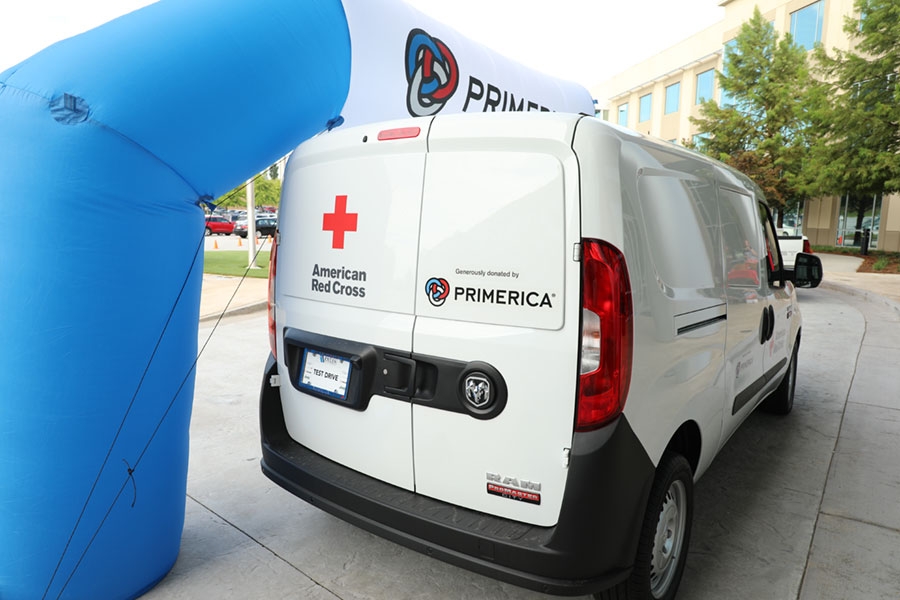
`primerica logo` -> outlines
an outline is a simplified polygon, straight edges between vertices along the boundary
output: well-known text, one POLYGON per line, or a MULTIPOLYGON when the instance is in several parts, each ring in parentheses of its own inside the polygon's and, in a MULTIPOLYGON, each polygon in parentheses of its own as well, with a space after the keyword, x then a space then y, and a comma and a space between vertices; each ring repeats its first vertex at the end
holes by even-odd
MULTIPOLYGON (((407 107, 410 116, 421 117, 434 115, 441 111, 458 89, 460 78, 460 72, 456 58, 445 43, 416 27, 409 32, 405 52, 405 72, 408 84, 407 95, 407 107)), ((522 90, 512 90, 470 74, 461 112, 538 111, 551 111, 542 102, 523 96, 522 90)))
POLYGON ((426 282, 425 291, 431 304, 436 307, 444 305, 448 298, 455 302, 517 306, 536 308, 553 308, 552 299, 556 295, 545 292, 524 290, 457 286, 451 287, 448 281, 443 278, 432 277, 426 282))
POLYGON ((436 307, 442 306, 449 295, 450 288, 447 280, 443 278, 438 278, 432 277, 427 282, 425 288, 426 294, 431 304, 436 307))
POLYGON ((408 82, 407 105, 409 113, 413 116, 422 117, 436 114, 442 109, 457 89, 459 81, 459 70, 455 57, 448 47, 440 40, 432 37, 421 29, 412 29, 408 36, 406 48, 406 77, 408 82))

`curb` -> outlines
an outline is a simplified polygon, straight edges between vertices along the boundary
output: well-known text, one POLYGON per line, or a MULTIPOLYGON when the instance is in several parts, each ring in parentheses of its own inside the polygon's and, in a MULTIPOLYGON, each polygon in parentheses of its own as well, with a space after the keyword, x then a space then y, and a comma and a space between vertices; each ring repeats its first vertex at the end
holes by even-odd
POLYGON ((248 314, 266 310, 268 301, 266 300, 261 301, 246 305, 227 309, 222 313, 213 313, 200 316, 199 321, 201 323, 215 321, 220 318, 226 318, 232 316, 248 314))
POLYGON ((820 284, 820 287, 862 298, 867 301, 871 302, 880 303, 893 310, 900 316, 900 304, 886 297, 876 293, 841 283, 823 280, 820 284))

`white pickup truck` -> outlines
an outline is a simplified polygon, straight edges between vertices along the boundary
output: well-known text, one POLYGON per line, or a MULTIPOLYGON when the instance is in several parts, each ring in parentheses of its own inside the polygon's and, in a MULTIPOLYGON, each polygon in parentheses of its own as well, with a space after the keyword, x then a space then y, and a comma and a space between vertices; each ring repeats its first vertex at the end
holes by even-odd
POLYGON ((784 270, 792 274, 794 270, 794 264, 797 253, 801 252, 813 254, 808 238, 797 228, 782 227, 777 229, 778 241, 782 256, 784 270))

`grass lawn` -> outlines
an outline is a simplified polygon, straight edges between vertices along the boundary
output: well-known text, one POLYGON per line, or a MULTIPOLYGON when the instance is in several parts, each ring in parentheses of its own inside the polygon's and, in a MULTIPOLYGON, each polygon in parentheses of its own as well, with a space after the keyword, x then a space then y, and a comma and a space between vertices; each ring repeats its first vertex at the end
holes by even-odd
POLYGON ((205 252, 204 261, 204 273, 240 277, 244 276, 260 278, 267 278, 270 252, 266 251, 259 252, 256 262, 260 269, 247 269, 248 261, 248 252, 239 250, 233 251, 217 251, 205 252))
POLYGON ((859 269, 859 272, 886 273, 895 274, 900 273, 900 253, 872 251, 868 256, 864 257, 864 262, 859 269))

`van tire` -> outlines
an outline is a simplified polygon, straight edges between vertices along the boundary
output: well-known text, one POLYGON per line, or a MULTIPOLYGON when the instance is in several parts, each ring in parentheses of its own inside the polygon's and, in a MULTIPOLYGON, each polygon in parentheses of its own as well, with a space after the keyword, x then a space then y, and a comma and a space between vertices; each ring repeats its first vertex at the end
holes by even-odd
POLYGON ((795 345, 787 371, 778 387, 770 396, 763 401, 761 408, 765 411, 773 414, 786 415, 792 411, 793 405, 796 382, 797 362, 799 344, 799 340, 795 345))
POLYGON ((693 509, 693 474, 689 463, 682 455, 666 450, 657 468, 640 535, 637 554, 630 578, 614 588, 595 594, 596 600, 672 600, 675 596, 683 573, 689 544, 693 509), (673 542, 671 547, 656 544, 658 538, 673 542))

